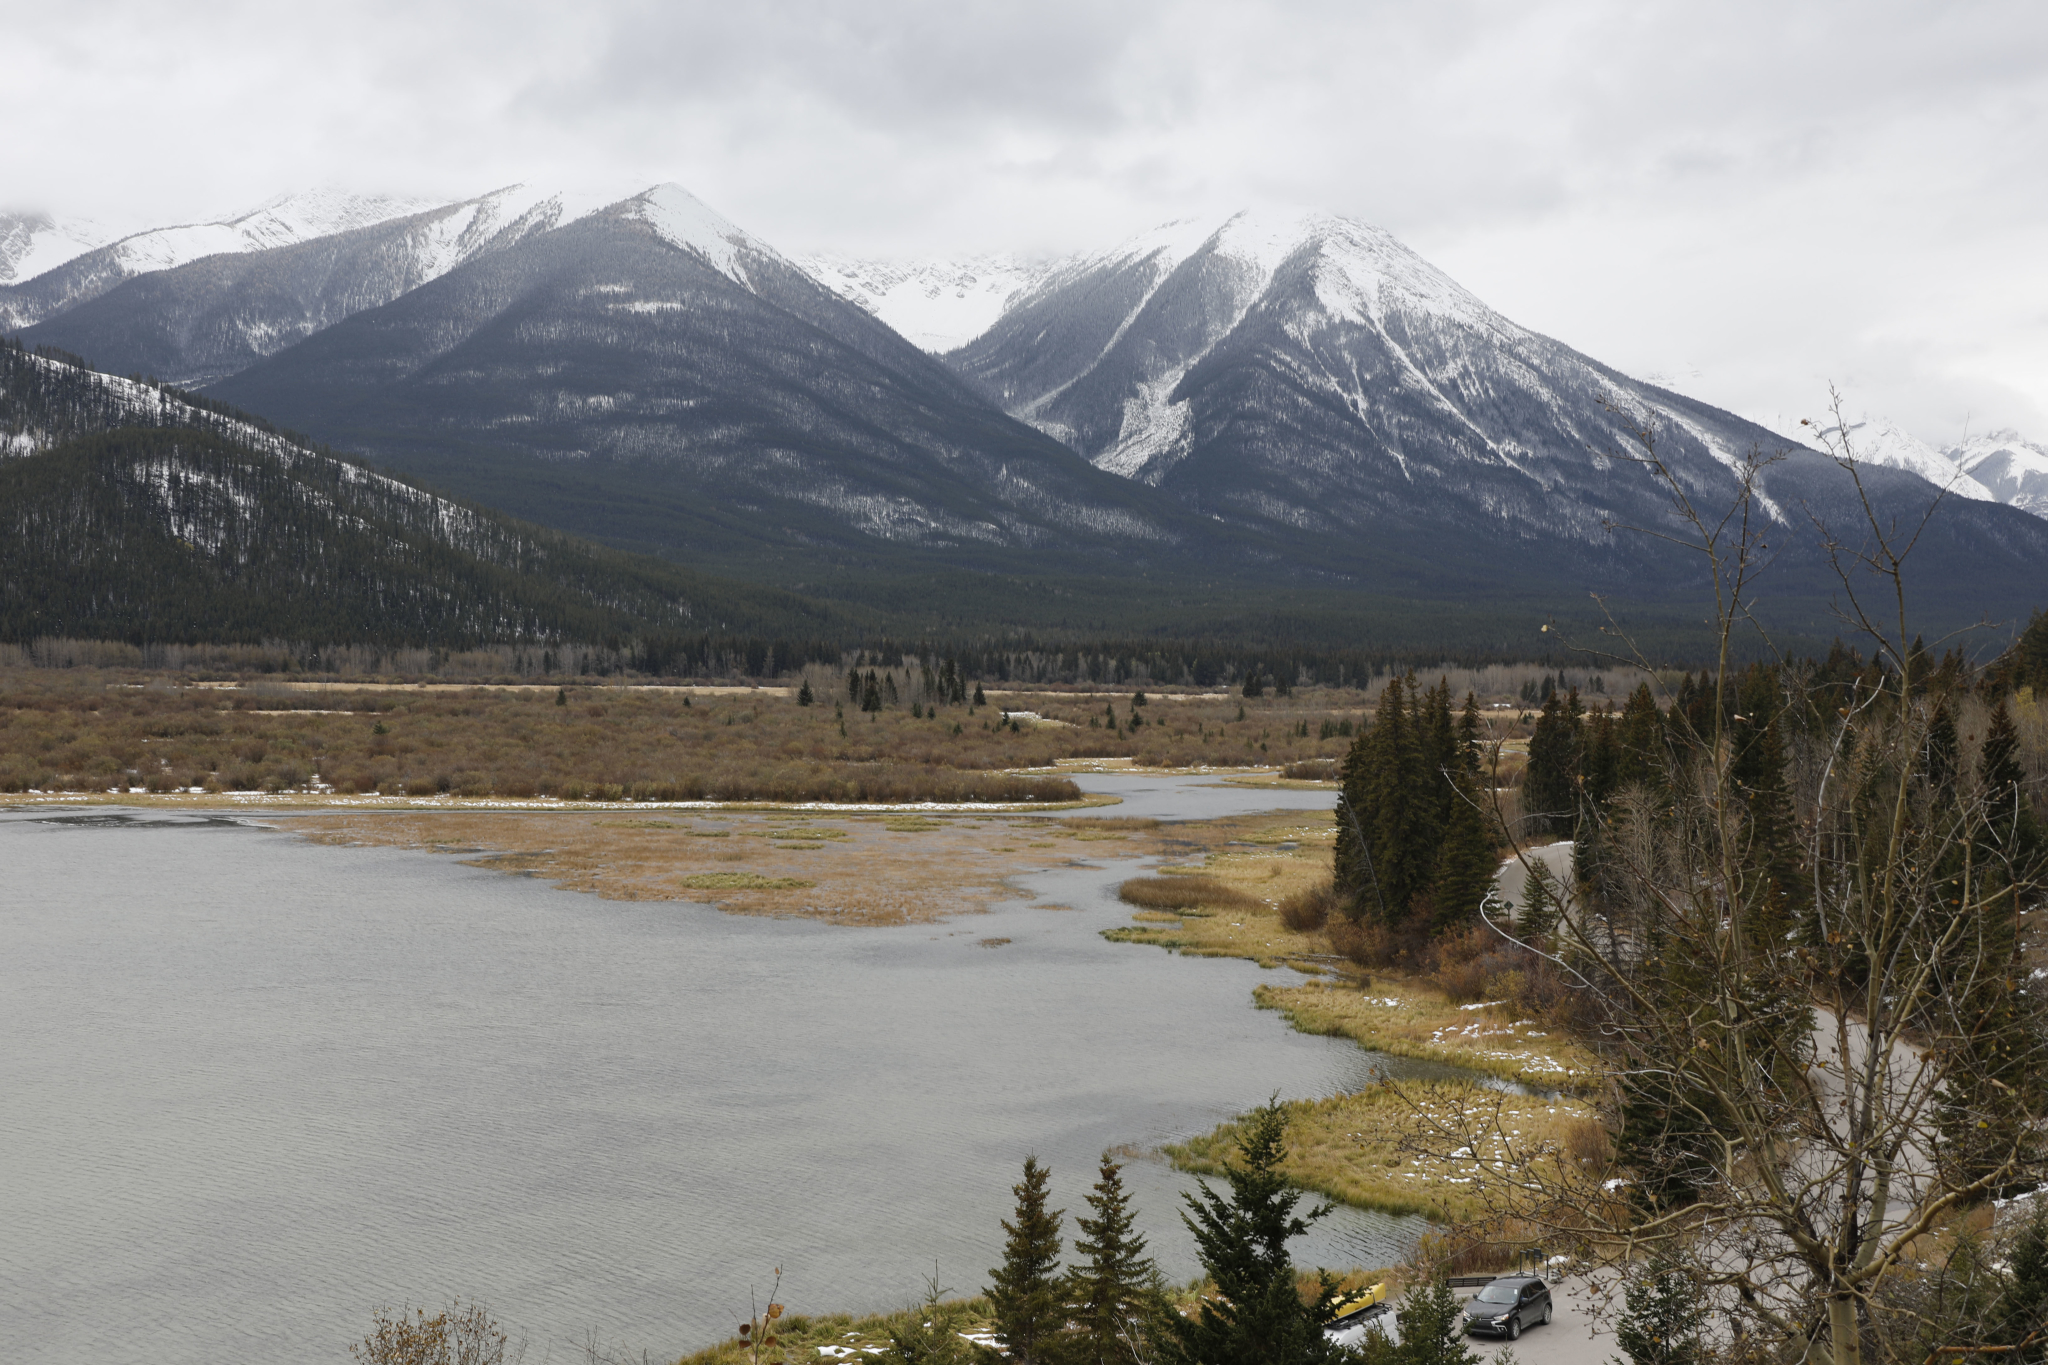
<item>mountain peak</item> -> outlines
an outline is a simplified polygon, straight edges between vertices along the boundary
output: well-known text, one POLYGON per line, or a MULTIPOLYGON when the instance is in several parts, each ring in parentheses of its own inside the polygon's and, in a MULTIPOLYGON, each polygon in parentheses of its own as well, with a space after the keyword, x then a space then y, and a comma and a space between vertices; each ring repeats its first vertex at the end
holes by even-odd
POLYGON ((768 249, 678 184, 667 182, 650 187, 620 204, 621 216, 646 223, 660 239, 680 250, 698 254, 719 271, 743 286, 749 284, 738 258, 739 247, 771 255, 768 249))

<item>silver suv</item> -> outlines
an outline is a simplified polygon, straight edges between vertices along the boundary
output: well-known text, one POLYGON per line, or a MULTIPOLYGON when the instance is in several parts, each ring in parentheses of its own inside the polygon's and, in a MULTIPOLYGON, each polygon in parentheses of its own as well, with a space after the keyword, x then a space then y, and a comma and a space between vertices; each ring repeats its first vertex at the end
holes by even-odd
POLYGON ((1518 1339, 1525 1326, 1550 1323, 1553 1313, 1552 1297, 1547 1286, 1538 1275, 1510 1275, 1494 1279, 1467 1303, 1464 1311, 1466 1332, 1501 1335, 1510 1340, 1518 1339))

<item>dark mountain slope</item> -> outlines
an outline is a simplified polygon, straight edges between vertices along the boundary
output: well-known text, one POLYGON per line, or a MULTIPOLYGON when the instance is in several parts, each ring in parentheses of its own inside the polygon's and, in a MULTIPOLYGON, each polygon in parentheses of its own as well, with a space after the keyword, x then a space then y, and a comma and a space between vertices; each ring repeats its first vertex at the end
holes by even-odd
POLYGON ((0 617, 0 638, 19 640, 51 635, 157 640, 349 642, 462 646, 491 642, 592 641, 632 636, 758 633, 803 638, 845 627, 831 615, 787 594, 707 580, 662 562, 629 556, 456 503, 303 446, 239 417, 194 406, 176 395, 0 345, 0 617))
POLYGON ((664 187, 462 267, 388 305, 351 318, 211 389, 220 396, 473 497, 553 524, 695 562, 773 561, 798 552, 818 563, 916 548, 961 564, 1004 551, 1130 553, 1167 548, 1185 536, 1186 515, 1152 491, 1106 474, 993 407, 939 363, 673 187, 664 187))

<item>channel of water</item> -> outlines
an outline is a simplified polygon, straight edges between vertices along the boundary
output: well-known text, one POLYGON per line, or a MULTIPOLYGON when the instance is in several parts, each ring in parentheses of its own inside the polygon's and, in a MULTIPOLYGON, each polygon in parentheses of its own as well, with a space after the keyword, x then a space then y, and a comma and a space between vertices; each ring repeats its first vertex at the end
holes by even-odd
MULTIPOLYGON (((317 846, 238 815, 97 811, 83 818, 45 808, 0 814, 0 1314, 11 1358, 149 1360, 158 1365, 341 1361, 377 1306, 474 1296, 545 1352, 563 1353, 593 1328, 604 1341, 667 1358, 724 1336, 780 1264, 792 1311, 883 1309, 912 1301, 928 1273, 962 1293, 984 1284, 1023 1157, 1034 1152, 1052 1167, 1057 1201, 1077 1211, 1105 1147, 1145 1154, 1265 1100, 1354 1090, 1390 1063, 1345 1041, 1304 1036, 1248 1002, 1261 968, 1103 941, 1100 930, 1128 920, 1113 887, 1144 864, 1103 858, 1018 879, 1037 896, 939 924, 876 929, 726 915, 699 905, 609 902, 411 851, 317 846)), ((1082 785, 1125 798, 1113 814, 1185 819, 1278 808, 1327 809, 1329 794, 1103 774, 1082 785)), ((1422 1227, 1418 1220, 1341 1208, 1297 1247, 1301 1260, 1343 1266, 1397 1260, 1422 1227)), ((1177 1208, 1188 1178, 1143 1155, 1127 1172, 1156 1255, 1175 1278, 1197 1269, 1177 1208)))

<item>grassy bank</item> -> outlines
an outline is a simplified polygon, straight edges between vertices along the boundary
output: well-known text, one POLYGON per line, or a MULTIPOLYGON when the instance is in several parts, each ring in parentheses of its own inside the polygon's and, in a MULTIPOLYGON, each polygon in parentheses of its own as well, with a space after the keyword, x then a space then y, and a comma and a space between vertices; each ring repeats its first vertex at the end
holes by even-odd
MULTIPOLYGON (((1445 1160, 1413 1152, 1413 1138, 1432 1123, 1452 1121, 1452 1109, 1481 1113, 1480 1093, 1466 1084, 1431 1084, 1375 1088, 1352 1095, 1288 1104, 1287 1156, 1281 1170, 1293 1184, 1346 1204, 1451 1223, 1469 1222, 1484 1217, 1487 1186, 1536 1168, 1555 1165, 1560 1156, 1592 1140, 1583 1125, 1595 1122, 1585 1104, 1572 1100, 1512 1099, 1498 1113, 1509 1129, 1506 1137, 1462 1160, 1445 1160)), ((1177 1169, 1218 1177, 1239 1140, 1239 1124, 1232 1121, 1209 1134, 1165 1149, 1177 1169)), ((1497 1097, 1486 1096, 1483 1111, 1490 1120, 1497 1097)))
POLYGON ((1378 975, 1368 985, 1341 979, 1316 981, 1293 987, 1262 985, 1254 991, 1259 1007, 1281 1011, 1300 1032, 1350 1038, 1367 1048, 1397 1056, 1436 1061, 1541 1088, 1584 1091, 1597 1087, 1601 1073, 1597 1059, 1568 1035, 1537 1020, 1518 1018, 1512 1005, 1492 1002, 1455 1003, 1441 990, 1425 982, 1378 975))

